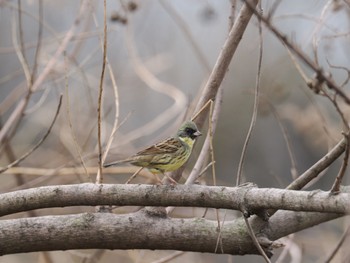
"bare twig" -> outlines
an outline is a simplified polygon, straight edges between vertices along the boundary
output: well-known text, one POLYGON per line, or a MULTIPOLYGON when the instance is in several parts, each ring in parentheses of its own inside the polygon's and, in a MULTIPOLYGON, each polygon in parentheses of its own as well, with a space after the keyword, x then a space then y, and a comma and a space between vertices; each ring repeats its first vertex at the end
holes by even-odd
POLYGON ((294 155, 291 141, 288 132, 286 128, 283 124, 280 116, 274 106, 271 102, 267 96, 263 96, 262 99, 265 100, 271 110, 272 113, 276 120, 278 125, 280 128, 282 134, 285 141, 288 153, 291 163, 291 175, 294 180, 298 178, 299 173, 297 167, 296 160, 294 155))
POLYGON ((102 104, 103 86, 105 70, 106 65, 107 47, 107 19, 106 4, 106 0, 104 0, 104 28, 103 53, 102 70, 100 80, 99 90, 98 105, 98 164, 99 168, 96 179, 96 183, 100 184, 101 183, 103 182, 102 159, 102 126, 101 128, 102 122, 102 104))
MULTIPOLYGON (((195 112, 199 112, 200 109, 211 100, 215 100, 217 94, 228 68, 230 63, 243 35, 253 13, 249 7, 245 3, 239 13, 235 23, 230 31, 228 36, 224 44, 218 57, 201 96, 196 106, 195 112)), ((198 115, 195 122, 201 128, 205 122, 207 114, 206 115, 204 111, 203 114, 198 115)), ((172 174, 172 178, 176 180, 180 178, 183 171, 184 167, 182 167, 172 174)), ((251 0, 252 5, 256 6, 259 0, 251 0)), ((196 170, 196 174, 197 176, 202 167, 197 167, 200 169, 196 170)), ((193 174, 192 181, 196 175, 193 174)), ((208 148, 209 146, 209 140, 208 142, 208 148)))
POLYGON ((349 129, 347 132, 343 134, 345 139, 346 139, 345 152, 342 164, 337 176, 331 188, 331 192, 332 194, 336 194, 340 192, 340 186, 346 170, 348 165, 349 157, 349 148, 350 150, 349 142, 350 134, 349 129))
POLYGON ((198 45, 190 31, 187 24, 171 5, 171 2, 170 2, 162 0, 159 2, 162 6, 175 22, 182 31, 184 35, 192 47, 193 50, 201 64, 205 67, 205 70, 209 73, 211 68, 209 64, 209 63, 201 50, 200 46, 198 45))
POLYGON ((134 140, 139 137, 151 134, 155 131, 159 129, 163 126, 173 118, 181 113, 186 107, 187 99, 184 93, 179 89, 173 86, 168 83, 162 81, 155 76, 144 64, 141 60, 138 54, 133 37, 132 26, 132 21, 130 20, 127 26, 127 33, 126 37, 128 50, 131 60, 133 66, 140 79, 146 83, 148 87, 157 92, 165 95, 174 100, 174 104, 160 114, 144 125, 131 132, 129 132, 124 141, 129 141, 134 140))
POLYGON ((253 229, 247 217, 243 216, 245 222, 249 233, 251 237, 254 244, 255 245, 259 252, 267 263, 271 263, 271 262, 267 256, 265 252, 262 248, 259 242, 256 237, 253 229))
POLYGON ((139 169, 127 180, 125 184, 129 184, 141 171, 143 168, 144 167, 139 167, 141 168, 137 168, 139 169))
MULTIPOLYGON (((197 104, 195 112, 202 108, 209 100, 214 100, 218 90, 223 80, 233 56, 235 52, 249 22, 253 13, 252 9, 245 3, 241 9, 233 26, 229 33, 228 37, 225 42, 223 46, 212 71, 210 75, 201 97, 197 104)), ((206 113, 199 116, 196 122, 200 128, 201 128, 204 123, 206 118, 206 113)), ((250 0, 250 5, 255 8, 259 0, 250 0)))
POLYGON ((237 172, 236 182, 236 186, 237 186, 242 183, 241 182, 243 166, 249 142, 256 122, 258 111, 260 92, 260 87, 261 69, 263 54, 263 45, 262 28, 260 20, 259 21, 259 53, 257 69, 256 84, 255 89, 254 100, 253 113, 252 115, 250 124, 245 140, 241 154, 237 172))
POLYGON ((59 99, 59 103, 53 120, 46 133, 38 142, 36 145, 23 155, 19 158, 10 164, 5 167, 1 169, 0 168, 0 173, 2 173, 8 169, 18 164, 26 158, 32 153, 43 143, 50 133, 53 126, 56 120, 60 110, 62 102, 62 94, 59 99))
MULTIPOLYGON (((240 185, 241 183, 242 171, 245 157, 249 142, 256 122, 258 111, 260 92, 260 87, 261 69, 263 54, 263 44, 262 27, 260 19, 258 25, 259 33, 259 53, 257 69, 256 84, 255 88, 253 112, 249 129, 248 130, 242 151, 238 167, 236 182, 236 186, 240 185)), ((269 263, 270 261, 265 252, 262 248, 257 238, 247 217, 246 218, 242 212, 243 217, 249 233, 252 239, 254 244, 265 261, 269 263)), ((261 5, 261 1, 258 5, 261 12, 262 12, 261 5)), ((277 4, 280 1, 276 1, 277 4)))
MULTIPOLYGON (((74 36, 77 28, 83 15, 85 14, 85 9, 89 2, 83 2, 80 8, 79 13, 73 24, 71 28, 67 33, 61 44, 56 51, 53 57, 49 61, 41 74, 40 74, 31 87, 31 91, 33 92, 38 89, 45 80, 52 70, 56 64, 59 57, 66 49, 68 44, 74 36)), ((28 101, 28 96, 21 99, 16 106, 4 124, 0 132, 0 144, 3 140, 13 126, 15 126, 18 122, 27 105, 28 101)))
POLYGON ((34 59, 34 63, 32 71, 31 78, 31 79, 33 83, 36 76, 38 65, 38 60, 41 48, 42 41, 43 25, 43 0, 39 0, 38 3, 38 8, 39 18, 38 16, 39 21, 38 26, 39 26, 37 39, 37 43, 35 51, 34 59))
MULTIPOLYGON (((76 152, 77 152, 80 162, 84 170, 86 175, 90 181, 91 182, 92 182, 92 178, 87 169, 86 166, 83 156, 82 156, 80 147, 77 141, 77 140, 73 127, 70 109, 70 100, 68 88, 68 78, 66 77, 66 81, 65 86, 67 103, 66 108, 66 112, 69 126, 76 152)), ((65 65, 66 76, 67 76, 67 63, 65 63, 66 67, 65 65)))
POLYGON ((17 39, 15 28, 16 27, 14 22, 12 23, 13 25, 13 31, 12 29, 13 35, 13 41, 16 52, 21 63, 24 71, 27 83, 27 86, 29 90, 32 84, 31 76, 28 62, 25 54, 24 41, 23 31, 22 22, 22 15, 21 0, 17 0, 18 6, 18 17, 19 37, 19 44, 18 46, 17 39))
MULTIPOLYGON (((248 0, 244 0, 244 1, 250 9, 266 26, 276 37, 296 54, 298 58, 302 60, 308 67, 314 71, 316 75, 315 79, 316 79, 318 84, 326 83, 329 89, 333 90, 337 94, 342 97, 343 100, 348 104, 350 104, 350 99, 347 95, 334 81, 329 75, 325 73, 323 69, 319 66, 301 50, 289 40, 286 35, 282 34, 276 27, 272 25, 269 19, 265 17, 255 10, 255 5, 251 4, 248 0)), ((310 87, 313 88, 318 88, 316 87, 310 87)))
POLYGON ((345 239, 349 236, 350 232, 350 226, 348 226, 346 230, 343 234, 338 242, 335 247, 327 257, 325 261, 323 262, 328 263, 332 262, 332 261, 339 250, 344 243, 345 239))
MULTIPOLYGON (((210 164, 205 167, 204 166, 208 156, 208 154, 210 151, 211 138, 209 133, 206 137, 205 141, 203 145, 199 156, 197 159, 196 163, 191 172, 185 184, 192 184, 204 173, 202 172, 206 170, 214 164, 211 161, 210 164)), ((208 121, 212 122, 211 123, 211 134, 215 134, 216 129, 218 120, 221 110, 222 103, 223 89, 224 88, 220 87, 214 102, 214 109, 212 115, 212 119, 208 121)))
POLYGON ((328 153, 317 162, 301 175, 294 181, 290 184, 288 185, 286 189, 293 190, 300 190, 306 185, 320 173, 336 160, 345 150, 346 148, 347 140, 348 139, 344 138, 340 141, 339 141, 337 145, 332 148, 328 153))

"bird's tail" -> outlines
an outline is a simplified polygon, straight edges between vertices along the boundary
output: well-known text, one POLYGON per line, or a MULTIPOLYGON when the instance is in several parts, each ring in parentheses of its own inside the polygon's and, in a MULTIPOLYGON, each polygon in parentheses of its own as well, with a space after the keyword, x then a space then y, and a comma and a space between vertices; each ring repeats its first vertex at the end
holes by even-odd
POLYGON ((105 164, 103 164, 103 166, 104 168, 117 165, 130 162, 130 159, 123 159, 125 160, 121 160, 105 164))

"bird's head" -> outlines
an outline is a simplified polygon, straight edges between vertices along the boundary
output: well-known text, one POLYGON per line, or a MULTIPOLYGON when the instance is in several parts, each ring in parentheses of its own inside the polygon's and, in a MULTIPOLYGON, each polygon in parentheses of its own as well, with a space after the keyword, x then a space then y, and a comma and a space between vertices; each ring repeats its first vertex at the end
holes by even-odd
POLYGON ((195 123, 191 121, 187 121, 181 126, 177 133, 177 136, 180 138, 190 138, 194 141, 197 137, 202 135, 202 134, 198 129, 195 123))

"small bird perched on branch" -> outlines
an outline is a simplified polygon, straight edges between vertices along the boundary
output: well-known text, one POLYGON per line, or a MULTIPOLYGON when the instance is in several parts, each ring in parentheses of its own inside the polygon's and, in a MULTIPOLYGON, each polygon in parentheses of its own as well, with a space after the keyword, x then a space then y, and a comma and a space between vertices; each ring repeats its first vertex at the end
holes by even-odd
POLYGON ((103 165, 107 167, 124 163, 129 163, 133 165, 149 169, 152 173, 156 175, 160 173, 164 174, 164 173, 177 170, 187 161, 191 154, 194 143, 197 137, 201 135, 195 123, 191 121, 187 121, 180 127, 175 136, 169 138, 165 140, 140 151, 128 158, 103 165))

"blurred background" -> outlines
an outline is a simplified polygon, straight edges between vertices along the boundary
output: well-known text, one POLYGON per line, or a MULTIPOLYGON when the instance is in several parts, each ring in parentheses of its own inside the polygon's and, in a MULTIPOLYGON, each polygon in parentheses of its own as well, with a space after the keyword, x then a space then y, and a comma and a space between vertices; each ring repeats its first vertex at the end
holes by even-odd
MULTIPOLYGON (((33 91, 17 125, 13 127, 1 145, 0 165, 5 166, 26 152, 44 135, 53 119, 58 103, 59 95, 63 93, 63 104, 56 123, 46 141, 17 167, 2 174, 1 192, 44 185, 65 184, 94 181, 97 163, 97 110, 99 86, 102 67, 103 1, 4 1, 0 2, 0 121, 3 128, 20 102, 26 99, 29 86, 33 91)), ((107 161, 123 158, 174 133, 183 120, 190 117, 229 31, 229 17, 236 17, 242 1, 183 1, 149 1, 107 1, 107 57, 108 61, 104 81, 102 136, 104 149, 107 144, 116 116, 118 116, 118 129, 107 157, 107 161)), ((342 124, 339 116, 329 100, 310 91, 301 76, 286 49, 267 29, 263 27, 263 54, 260 97, 258 117, 248 149, 243 171, 245 181, 255 182, 261 187, 286 187, 293 179, 293 172, 298 176, 318 160, 341 138, 342 124)), ((222 107, 214 139, 217 185, 234 186, 241 152, 252 115, 259 49, 258 21, 253 17, 235 54, 222 86, 224 91, 222 107)), ((299 47, 331 74, 339 85, 347 80, 349 67, 349 4, 345 1, 281 1, 271 21, 299 47)), ((1 262, 62 262, 63 257, 65 262, 109 262, 118 258, 120 262, 152 262, 174 253, 166 251, 88 251, 35 253, 0 257, 1 262)), ((343 230, 344 220, 336 220, 296 234, 290 238, 294 250, 282 262, 314 262, 325 257, 339 238, 343 230)), ((257 256, 234 256, 193 253, 184 253, 170 262, 264 262, 257 256)), ((116 168, 106 171, 104 183, 124 183, 135 169, 131 167, 116 168)), ((331 166, 320 180, 309 189, 329 190, 340 166, 338 162, 331 166)), ((28 215, 76 213, 94 208, 64 208, 33 212, 28 215)), ((176 209, 174 216, 190 217, 203 215, 203 209, 176 209)), ((200 152, 201 138, 184 173, 186 178, 200 152)), ((201 183, 213 184, 210 168, 201 178, 201 183)), ((133 181, 151 183, 155 180, 146 173, 133 181)), ((262 1, 263 14, 267 14, 275 1, 262 1)), ((302 66, 310 79, 314 73, 302 66)), ((346 115, 348 109, 339 101, 341 108, 346 115)), ((209 211, 208 218, 215 218, 215 211, 209 211)), ((122 208, 115 212, 126 213, 129 208, 122 208)), ((229 219, 235 217, 235 213, 227 211, 229 219)), ((11 217, 25 217, 29 213, 23 213, 11 217)), ((273 258, 273 263, 278 257, 278 253, 273 258)))

